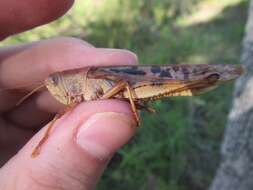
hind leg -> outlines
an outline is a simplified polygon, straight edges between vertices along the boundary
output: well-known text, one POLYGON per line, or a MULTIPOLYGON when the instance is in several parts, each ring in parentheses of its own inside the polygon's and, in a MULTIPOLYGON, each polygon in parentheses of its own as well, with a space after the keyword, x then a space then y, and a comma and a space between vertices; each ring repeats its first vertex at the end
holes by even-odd
POLYGON ((120 82, 116 84, 116 85, 103 95, 100 99, 108 99, 113 97, 119 93, 120 92, 124 90, 127 90, 128 95, 128 99, 130 103, 131 107, 132 110, 136 120, 137 124, 140 125, 140 118, 134 101, 132 88, 130 86, 127 82, 123 81, 120 81, 120 82))

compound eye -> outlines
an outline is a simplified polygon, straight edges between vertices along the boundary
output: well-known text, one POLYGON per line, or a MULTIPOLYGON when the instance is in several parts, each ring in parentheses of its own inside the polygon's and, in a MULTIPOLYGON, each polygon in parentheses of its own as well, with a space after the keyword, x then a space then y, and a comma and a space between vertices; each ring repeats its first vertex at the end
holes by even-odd
POLYGON ((51 75, 50 78, 54 86, 57 86, 59 83, 59 79, 57 75, 51 75))

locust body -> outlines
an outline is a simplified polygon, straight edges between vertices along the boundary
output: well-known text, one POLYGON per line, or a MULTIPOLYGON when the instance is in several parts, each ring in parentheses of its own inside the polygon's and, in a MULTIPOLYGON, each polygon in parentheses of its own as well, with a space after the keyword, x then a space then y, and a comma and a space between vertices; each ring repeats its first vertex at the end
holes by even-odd
MULTIPOLYGON (((49 76, 45 81, 45 85, 53 96, 60 102, 66 105, 86 101, 104 99, 105 95, 118 85, 123 82, 127 83, 131 89, 132 98, 134 102, 154 100, 162 97, 175 96, 189 96, 196 95, 214 88, 220 84, 238 77, 242 72, 242 68, 236 65, 210 65, 202 64, 200 65, 165 65, 161 66, 157 65, 129 66, 119 66, 77 69, 54 73, 49 76)), ((127 99, 130 98, 126 88, 122 88, 110 97, 107 98, 127 99)))
MULTIPOLYGON (((220 84, 236 78, 242 74, 242 67, 235 65, 212 65, 200 64, 198 65, 159 65, 125 66, 95 67, 75 69, 51 74, 44 82, 44 84, 55 99, 68 107, 72 106, 85 101, 99 100, 112 98, 129 101, 137 122, 138 124, 140 122, 137 110, 143 108, 147 110, 151 110, 146 106, 145 102, 152 100, 159 99, 163 97, 176 96, 193 96, 207 91, 216 87, 220 84)), ((50 129, 51 129, 55 120, 61 116, 57 115, 48 128, 45 135, 33 151, 32 156, 34 157, 38 155, 42 145, 49 136, 50 129)))

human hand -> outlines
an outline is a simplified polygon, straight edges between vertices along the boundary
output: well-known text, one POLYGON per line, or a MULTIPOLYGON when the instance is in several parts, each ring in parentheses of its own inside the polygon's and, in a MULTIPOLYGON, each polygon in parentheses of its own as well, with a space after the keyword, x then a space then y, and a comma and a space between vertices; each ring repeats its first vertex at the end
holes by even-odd
MULTIPOLYGON (((114 152, 129 140, 134 133, 135 125, 130 108, 127 103, 114 100, 98 101, 79 104, 72 112, 67 113, 54 124, 54 128, 47 142, 43 145, 41 153, 36 159, 31 158, 31 153, 44 134, 46 127, 42 128, 38 133, 34 135, 35 131, 50 121, 55 113, 62 109, 62 105, 56 102, 48 92, 44 91, 37 94, 24 101, 20 106, 16 107, 15 103, 26 93, 33 89, 37 83, 42 81, 52 72, 88 66, 127 64, 136 64, 137 60, 134 54, 125 50, 95 48, 86 42, 71 38, 57 38, 11 47, 0 47, 0 89, 13 89, 18 87, 23 91, 4 90, 0 91, 0 161, 3 166, 0 170, 0 190, 31 189, 35 190, 68 189, 76 190, 83 189, 93 189, 114 152), (17 155, 13 156, 18 151, 17 155)), ((25 0, 21 1, 11 0, 1 0, 0 5, 0 40, 9 36, 49 22, 64 14, 72 5, 72 0, 36 0, 25 0)))

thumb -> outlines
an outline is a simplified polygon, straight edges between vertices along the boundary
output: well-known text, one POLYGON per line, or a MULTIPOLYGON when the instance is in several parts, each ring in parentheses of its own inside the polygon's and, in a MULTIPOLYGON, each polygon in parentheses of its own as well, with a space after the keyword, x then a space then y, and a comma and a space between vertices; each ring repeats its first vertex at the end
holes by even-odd
POLYGON ((0 189, 18 189, 22 190, 29 189, 37 190, 66 189, 78 190, 91 189, 95 186, 99 178, 111 157, 113 153, 129 140, 134 134, 136 124, 126 103, 113 100, 99 101, 80 104, 72 111, 66 114, 55 122, 54 126, 49 138, 42 147, 41 152, 35 159, 31 157, 32 150, 43 136, 46 128, 44 128, 27 143, 22 150, 1 169, 0 174, 0 189))

